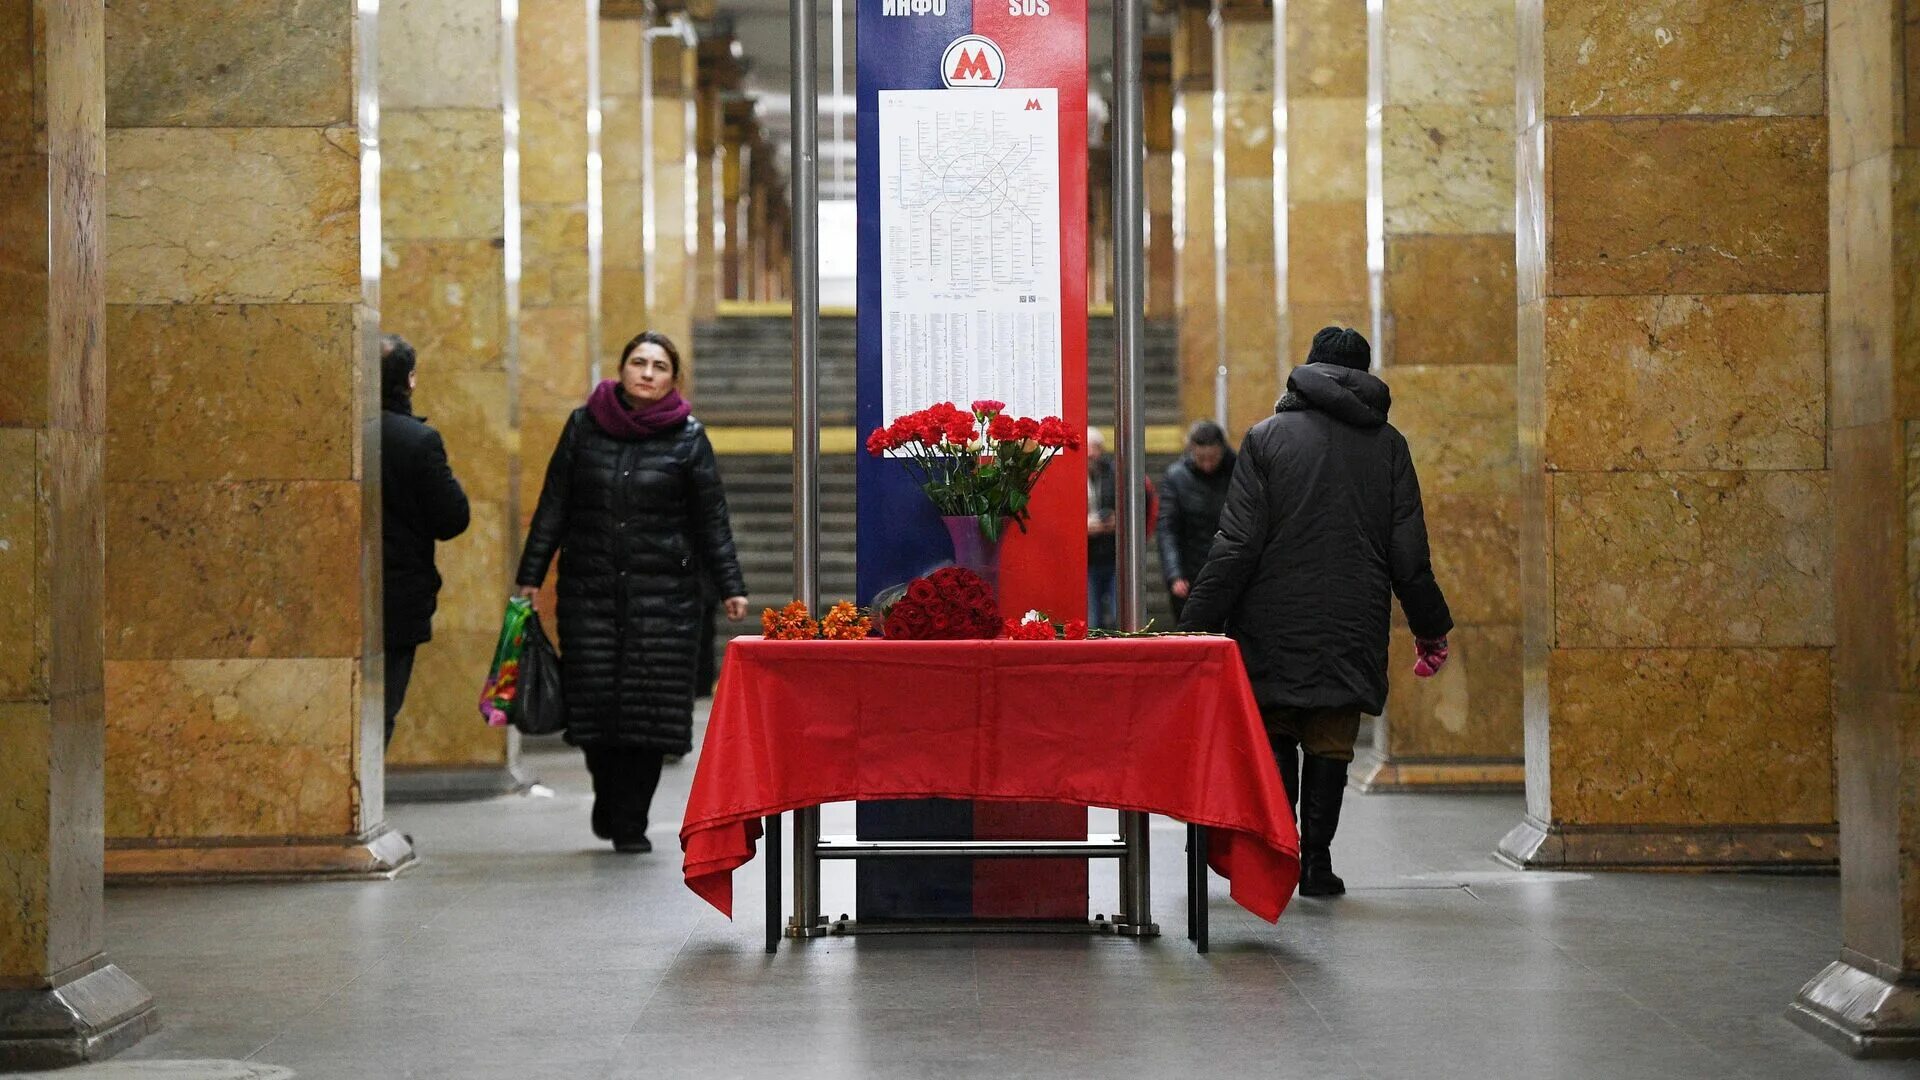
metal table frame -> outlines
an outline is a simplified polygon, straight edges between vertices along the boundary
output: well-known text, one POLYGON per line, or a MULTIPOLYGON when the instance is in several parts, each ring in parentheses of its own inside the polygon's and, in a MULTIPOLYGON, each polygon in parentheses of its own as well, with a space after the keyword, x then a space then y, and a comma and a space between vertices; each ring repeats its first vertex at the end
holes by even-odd
MULTIPOLYGON (((851 836, 819 835, 819 806, 794 811, 794 914, 787 918, 780 898, 783 890, 782 817, 776 814, 763 819, 765 841, 762 855, 766 880, 765 949, 772 954, 784 938, 805 939, 835 935, 883 932, 1091 932, 1138 938, 1157 937, 1161 930, 1151 919, 1151 862, 1145 813, 1122 812, 1120 833, 1092 834, 1086 840, 931 841, 863 841, 851 836), (956 856, 979 858, 1059 858, 1116 860, 1119 866, 1121 907, 1111 921, 1099 916, 1084 923, 1036 922, 901 922, 863 928, 844 916, 832 921, 821 915, 820 863, 829 860, 934 858, 956 856)), ((1207 828, 1188 824, 1186 852, 1187 935, 1201 954, 1209 951, 1207 899, 1207 828)))
MULTIPOLYGON (((1118 617, 1124 627, 1144 625, 1145 457, 1141 377, 1144 328, 1144 141, 1141 69, 1146 0, 1113 0, 1113 286, 1116 323, 1115 448, 1117 500, 1118 617)), ((794 565, 797 598, 818 611, 819 592, 818 203, 818 0, 790 0, 790 115, 793 393, 794 565)), ((822 936, 831 929, 820 913, 820 864, 823 859, 916 858, 939 856, 1118 859, 1120 866, 1120 914, 1104 928, 1124 936, 1156 936, 1159 929, 1151 922, 1150 859, 1147 814, 1122 811, 1118 834, 1077 841, 868 842, 820 835, 819 807, 793 811, 794 913, 784 932, 799 939, 822 936)), ((1189 825, 1188 859, 1189 937, 1206 951, 1205 829, 1189 825)), ((776 950, 780 936, 781 819, 766 817, 768 950, 776 950)))

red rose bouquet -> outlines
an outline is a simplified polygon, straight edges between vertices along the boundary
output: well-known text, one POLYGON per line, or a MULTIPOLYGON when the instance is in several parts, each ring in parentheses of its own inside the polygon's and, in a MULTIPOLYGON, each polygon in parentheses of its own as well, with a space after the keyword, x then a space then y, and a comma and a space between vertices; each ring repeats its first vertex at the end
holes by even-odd
POLYGON ((993 591, 977 573, 960 567, 947 567, 909 583, 903 596, 892 604, 884 617, 884 636, 891 640, 966 640, 989 639, 999 636, 1001 624, 997 600, 993 591))
POLYGON ((1082 436, 1057 416, 1038 420, 1008 416, 1003 402, 984 400, 973 402, 968 412, 947 401, 899 418, 886 427, 875 429, 865 442, 869 454, 893 457, 909 468, 943 517, 976 517, 987 540, 999 541, 1005 522, 1011 521, 1024 531, 1032 490, 1052 460, 1064 451, 1080 449, 1082 436))

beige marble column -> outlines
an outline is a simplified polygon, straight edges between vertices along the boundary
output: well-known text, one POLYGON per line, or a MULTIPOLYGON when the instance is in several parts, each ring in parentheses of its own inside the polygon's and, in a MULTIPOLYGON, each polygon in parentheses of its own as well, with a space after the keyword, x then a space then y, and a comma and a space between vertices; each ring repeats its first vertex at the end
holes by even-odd
POLYGON ((505 115, 516 103, 516 86, 505 73, 515 41, 497 6, 438 0, 385 0, 380 7, 382 135, 382 330, 403 335, 419 352, 414 406, 443 436, 452 465, 470 500, 473 524, 463 536, 437 547, 436 560, 444 580, 430 642, 419 649, 408 695, 387 755, 387 789, 391 799, 485 797, 521 787, 516 736, 477 722, 474 679, 489 663, 512 578, 518 527, 517 295, 508 289, 519 270, 506 262, 520 247, 518 207, 506 207, 508 151, 518 140, 505 115))
POLYGON ((1920 790, 1920 665, 1916 665, 1920 567, 1920 369, 1912 360, 1920 351, 1920 281, 1920 103, 1911 95, 1920 83, 1920 49, 1909 8, 1892 0, 1833 0, 1826 5, 1830 162, 1828 354, 1836 551, 1834 683, 1842 890, 1842 947, 1838 959, 1803 988, 1792 1014, 1803 1025, 1857 1056, 1920 1056, 1920 790))
POLYGON ((107 452, 107 867, 110 877, 389 876, 414 860, 409 843, 384 823, 377 412, 378 184, 362 162, 377 150, 373 15, 345 5, 262 3, 239 7, 209 1, 111 7, 107 13, 107 452))
POLYGON ((655 329, 673 339, 690 374, 698 366, 692 339, 693 312, 696 175, 695 137, 696 53, 676 36, 658 36, 652 41, 651 135, 649 184, 648 305, 645 324, 619 328, 622 343, 642 329, 655 329))
MULTIPOLYGON (((1509 0, 1385 0, 1372 6, 1373 123, 1367 125, 1381 206, 1370 235, 1379 308, 1372 323, 1377 362, 1394 391, 1393 421, 1407 435, 1420 470, 1436 570, 1455 614, 1451 663, 1431 681, 1413 677, 1413 638, 1397 624, 1391 653, 1389 705, 1356 779, 1368 790, 1520 790, 1523 780, 1523 741, 1514 284, 1514 82, 1517 60, 1514 4, 1509 0)), ((1295 208, 1296 267, 1310 282, 1335 280, 1338 270, 1300 262, 1318 231, 1295 208)), ((1313 109, 1352 120, 1351 101, 1317 101, 1313 109)), ((1343 0, 1337 16, 1350 22, 1359 3, 1343 0)), ((1342 24, 1334 35, 1344 42, 1358 35, 1342 24)), ((1342 139, 1330 131, 1320 143, 1342 139)))
POLYGON ((604 173, 604 252, 602 296, 602 321, 607 364, 612 362, 611 353, 646 325, 648 316, 647 227, 649 204, 646 179, 648 171, 648 93, 646 85, 647 21, 643 14, 613 17, 604 5, 600 22, 600 99, 603 116, 602 153, 604 173))
POLYGON ((1371 299, 1367 267, 1367 172, 1368 14, 1365 0, 1292 0, 1278 8, 1286 43, 1281 105, 1285 126, 1286 258, 1285 298, 1290 332, 1282 350, 1287 368, 1303 362, 1314 332, 1330 323, 1354 327, 1370 334, 1371 299))
POLYGON ((8 0, 0 4, 0 63, 17 93, 0 103, 0 291, 9 315, 9 331, 0 342, 0 589, 18 601, 0 627, 0 803, 0 957, 0 1070, 50 1068, 111 1055, 148 1033, 155 1017, 148 992, 108 960, 104 951, 102 818, 104 738, 103 622, 106 359, 100 342, 104 320, 102 238, 105 172, 103 5, 8 0))
POLYGON ((752 148, 755 126, 751 99, 740 97, 726 99, 723 104, 722 151, 719 216, 723 226, 720 248, 721 252, 722 299, 732 301, 750 300, 750 246, 747 238, 752 148))
POLYGON ((1220 348, 1228 379, 1227 428, 1235 438, 1272 413, 1282 388, 1282 351, 1288 336, 1278 273, 1276 199, 1285 179, 1275 176, 1275 142, 1276 40, 1273 8, 1262 0, 1216 0, 1216 115, 1225 119, 1215 162, 1225 181, 1216 184, 1216 213, 1224 212, 1226 303, 1233 327, 1220 348))
POLYGON ((1702 18, 1700 5, 1678 1, 1626 8, 1560 0, 1526 0, 1520 5, 1519 332, 1527 816, 1499 846, 1506 858, 1529 867, 1831 866, 1836 861, 1830 651, 1834 638, 1834 553, 1828 472, 1825 299, 1828 275, 1824 4, 1781 0, 1743 5, 1738 17, 1702 18))
MULTIPOLYGON (((1113 200, 1111 145, 1103 142, 1090 148, 1087 179, 1087 301, 1090 306, 1105 307, 1112 305, 1112 258, 1113 200)), ((1107 125, 1106 139, 1111 139, 1111 125, 1107 125)))
POLYGON ((1219 366, 1219 290, 1222 284, 1216 262, 1215 223, 1214 48, 1207 4, 1188 1, 1176 8, 1172 40, 1173 98, 1173 239, 1175 250, 1175 301, 1177 310, 1181 401, 1184 418, 1191 420, 1216 416, 1216 376, 1219 366))
POLYGON ((1146 214, 1145 237, 1145 299, 1147 316, 1158 320, 1177 316, 1176 289, 1178 254, 1174 239, 1175 174, 1174 157, 1176 147, 1174 118, 1176 93, 1173 78, 1173 40, 1169 34, 1148 34, 1143 41, 1142 87, 1144 102, 1143 132, 1145 144, 1143 175, 1146 214))
POLYGON ((521 129, 520 179, 523 246, 520 366, 522 530, 537 500, 549 458, 569 413, 583 402, 598 370, 610 375, 613 366, 601 356, 600 299, 602 192, 594 187, 590 164, 601 161, 600 133, 589 121, 601 112, 598 100, 599 21, 597 0, 519 0, 517 42, 521 129))
POLYGON ((723 234, 721 174, 724 167, 723 114, 722 96, 727 71, 731 68, 730 39, 702 38, 698 54, 698 95, 696 100, 695 257, 692 315, 696 322, 713 318, 721 295, 723 234))

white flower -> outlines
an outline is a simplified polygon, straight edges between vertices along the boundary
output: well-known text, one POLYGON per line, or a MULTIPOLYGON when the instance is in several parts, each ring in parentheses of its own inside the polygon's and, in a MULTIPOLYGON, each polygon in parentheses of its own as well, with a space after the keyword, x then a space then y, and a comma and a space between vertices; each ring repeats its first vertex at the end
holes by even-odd
POLYGON ((1044 614, 1036 609, 1031 609, 1023 615, 1022 625, 1045 622, 1049 621, 1048 617, 1044 614))

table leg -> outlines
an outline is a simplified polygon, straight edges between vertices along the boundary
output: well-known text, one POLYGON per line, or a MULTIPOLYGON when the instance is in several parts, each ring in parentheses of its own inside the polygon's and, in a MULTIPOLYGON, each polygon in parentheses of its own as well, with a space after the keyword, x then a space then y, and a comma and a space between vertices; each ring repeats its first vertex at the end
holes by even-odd
POLYGON ((1209 950, 1208 873, 1208 854, 1209 830, 1203 826, 1193 826, 1194 837, 1193 848, 1194 867, 1191 887, 1196 929, 1194 935, 1199 953, 1206 954, 1209 950))
POLYGON ((765 864, 766 887, 765 908, 765 951, 770 954, 776 953, 782 936, 782 820, 779 814, 764 817, 763 857, 765 864))
POLYGON ((1186 830, 1186 868, 1187 936, 1190 941, 1197 941, 1197 920, 1195 866, 1195 855, 1198 838, 1198 827, 1188 823, 1186 830))

